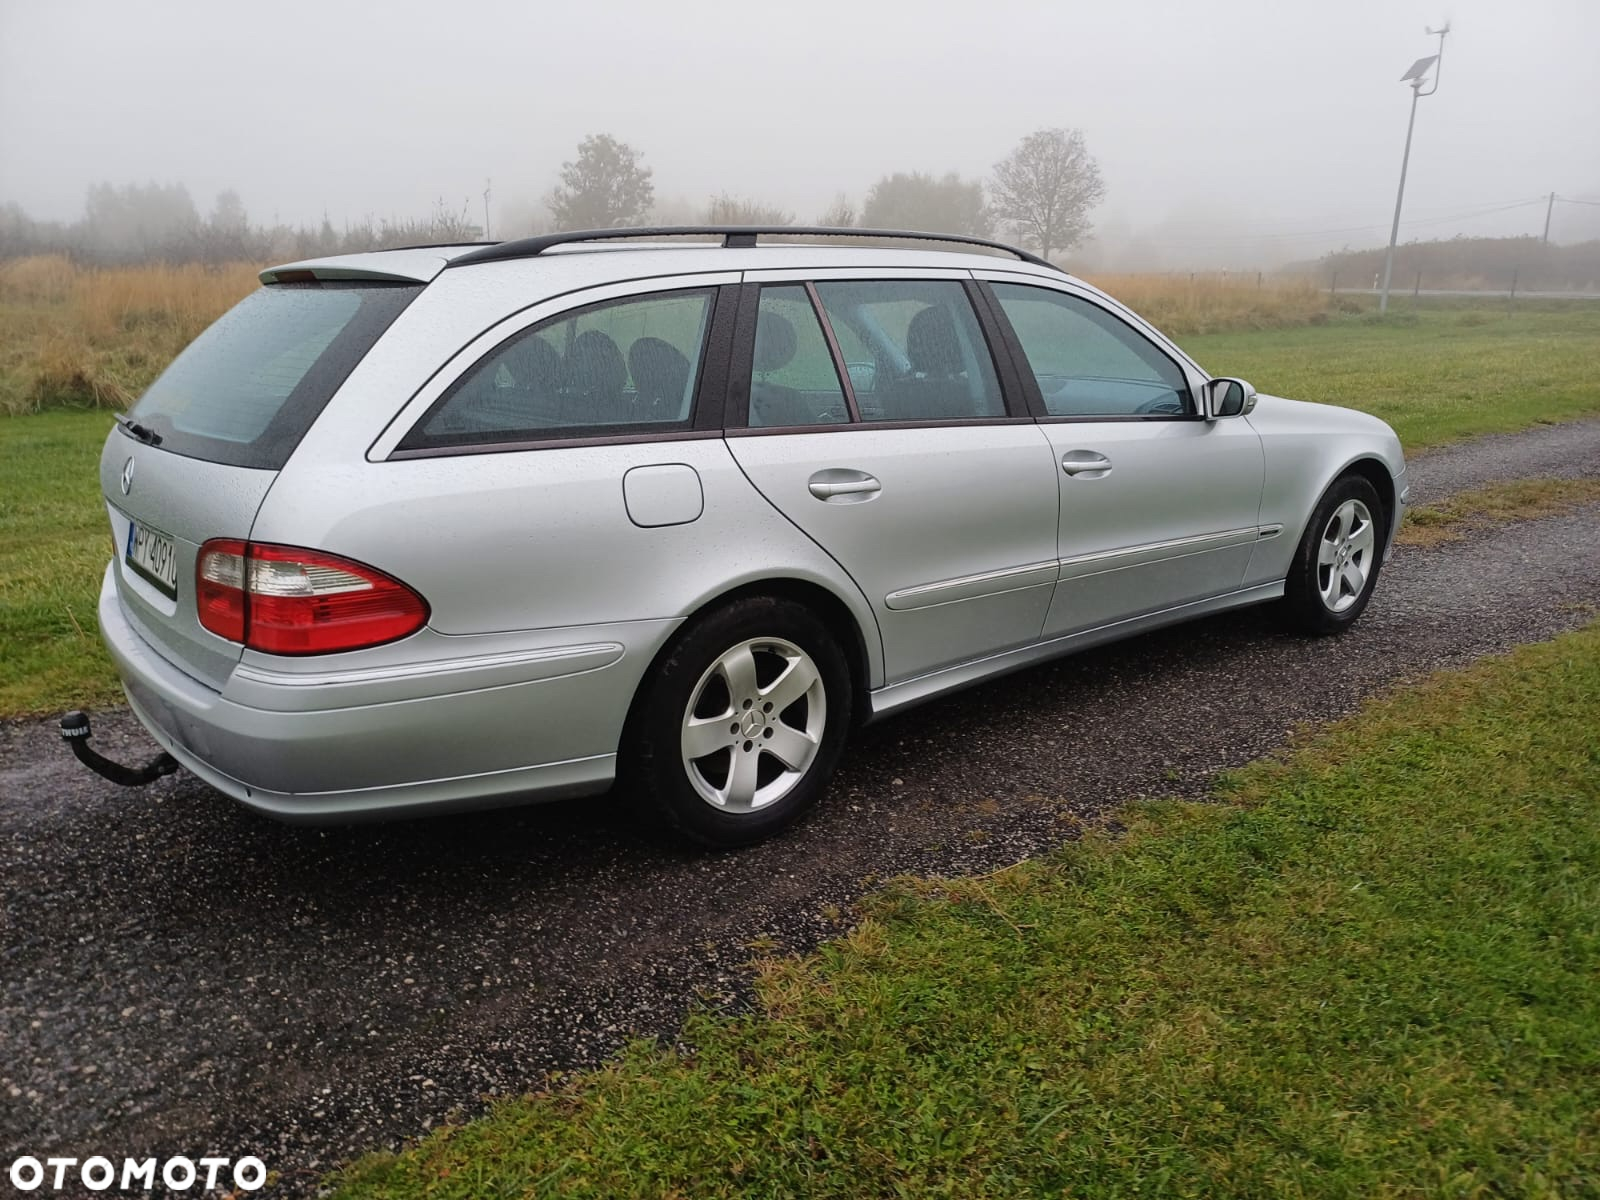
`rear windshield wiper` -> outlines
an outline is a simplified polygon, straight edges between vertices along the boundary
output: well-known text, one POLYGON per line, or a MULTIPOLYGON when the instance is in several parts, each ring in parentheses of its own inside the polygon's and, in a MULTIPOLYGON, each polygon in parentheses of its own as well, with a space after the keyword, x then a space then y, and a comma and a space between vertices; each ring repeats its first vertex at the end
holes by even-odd
POLYGON ((114 418, 128 433, 144 443, 154 446, 161 443, 163 437, 152 429, 120 414, 114 414, 114 418))

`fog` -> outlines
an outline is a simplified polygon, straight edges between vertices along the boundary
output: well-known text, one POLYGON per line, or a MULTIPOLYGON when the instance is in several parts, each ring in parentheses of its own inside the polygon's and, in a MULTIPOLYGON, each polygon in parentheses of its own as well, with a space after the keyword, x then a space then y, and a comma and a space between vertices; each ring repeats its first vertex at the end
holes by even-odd
MULTIPOLYGON (((1593 0, 1218 0, 1214 3, 804 0, 778 5, 691 2, 533 3, 126 2, 0 0, 0 197, 39 219, 77 219, 91 183, 183 182, 203 213, 222 189, 238 190, 253 222, 318 223, 425 214, 439 200, 481 222, 487 180, 492 234, 519 233, 546 218, 541 202, 584 134, 607 131, 638 149, 654 172, 657 215, 692 219, 719 192, 775 203, 813 222, 840 192, 857 202, 881 175, 914 170, 985 178, 1022 136, 1043 127, 1081 128, 1106 184, 1090 240, 1072 256, 1111 268, 1248 268, 1383 242, 1387 236, 1411 93, 1398 77, 1437 45, 1423 27, 1451 20, 1438 94, 1421 101, 1401 238, 1540 233, 1546 193, 1600 201, 1600 4, 1593 0)), ((1557 203, 1551 235, 1558 241, 1600 236, 1600 206, 1557 203)))

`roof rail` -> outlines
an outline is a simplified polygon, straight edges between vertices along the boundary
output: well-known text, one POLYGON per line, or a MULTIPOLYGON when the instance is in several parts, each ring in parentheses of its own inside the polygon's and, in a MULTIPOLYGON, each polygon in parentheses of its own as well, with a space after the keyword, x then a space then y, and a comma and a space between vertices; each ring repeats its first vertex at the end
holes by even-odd
POLYGON ((939 242, 980 247, 1013 255, 1021 261, 1059 271, 1059 267, 1043 258, 1004 243, 970 236, 919 231, 835 227, 726 225, 722 226, 671 226, 620 228, 555 233, 488 245, 451 259, 448 268, 487 262, 535 257, 552 248, 564 245, 608 240, 698 236, 721 236, 724 248, 753 248, 762 236, 796 236, 808 238, 894 239, 939 242))

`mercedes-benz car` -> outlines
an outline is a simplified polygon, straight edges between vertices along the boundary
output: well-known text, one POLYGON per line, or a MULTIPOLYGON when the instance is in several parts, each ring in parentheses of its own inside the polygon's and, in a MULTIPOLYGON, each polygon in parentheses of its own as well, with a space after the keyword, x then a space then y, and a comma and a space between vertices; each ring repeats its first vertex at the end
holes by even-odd
POLYGON ((1042 660, 1220 610, 1273 601, 1312 635, 1345 631, 1367 606, 1406 500, 1405 464, 1394 431, 1368 414, 1260 395, 1241 379, 1213 376, 1127 307, 1038 257, 995 243, 889 231, 673 229, 567 233, 504 243, 412 248, 281 265, 180 355, 108 436, 100 474, 117 553, 106 569, 98 620, 136 716, 178 764, 253 809, 294 821, 413 814, 622 789, 683 836, 714 847, 748 843, 785 827, 820 797, 853 726, 1042 660))

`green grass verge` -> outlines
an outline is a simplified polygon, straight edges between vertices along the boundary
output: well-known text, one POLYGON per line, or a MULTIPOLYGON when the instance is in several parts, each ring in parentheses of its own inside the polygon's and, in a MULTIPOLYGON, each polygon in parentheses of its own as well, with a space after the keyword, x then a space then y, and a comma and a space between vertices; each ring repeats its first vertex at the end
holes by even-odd
MULTIPOLYGON (((1302 329, 1189 337, 1183 344, 1212 370, 1243 375, 1268 392, 1344 404, 1376 413, 1394 424, 1409 452, 1465 436, 1600 413, 1600 382, 1592 368, 1600 358, 1600 304, 1505 316, 1493 311, 1444 309, 1398 315, 1381 324, 1360 315, 1302 329)), ((119 698, 91 624, 105 545, 94 465, 110 419, 105 413, 61 410, 0 420, 0 571, 0 716, 47 712, 72 702, 104 704, 119 698)))
POLYGON ((672 1196, 1577 1196, 1600 1192, 1600 713, 1600 628, 1593 628, 1405 690, 1224 782, 1216 805, 1153 803, 1126 810, 1121 834, 1092 833, 1059 854, 981 879, 899 883, 872 902, 855 932, 807 960, 766 963, 759 976, 760 1015, 690 1019, 686 1055, 637 1044, 612 1065, 494 1108, 484 1119, 438 1131, 398 1156, 372 1156, 337 1179, 341 1199, 672 1196))
POLYGON ((1534 424, 1567 420, 1600 412, 1600 303, 1578 302, 1572 307, 1508 315, 1502 310, 1439 308, 1344 317, 1325 325, 1258 333, 1231 333, 1181 338, 1184 348, 1212 373, 1246 377, 1262 392, 1362 409, 1391 423, 1409 452, 1480 434, 1518 430, 1534 424))
POLYGON ((1499 481, 1452 495, 1437 503, 1408 509, 1396 544, 1429 546, 1463 539, 1469 531, 1483 526, 1560 515, 1587 504, 1600 502, 1600 478, 1533 478, 1499 481))
POLYGON ((80 706, 103 706, 120 700, 121 692, 98 635, 95 606, 101 577, 111 552, 110 529, 98 490, 98 459, 112 420, 108 413, 59 412, 0 419, 0 579, 0 715, 40 713, 80 706))

